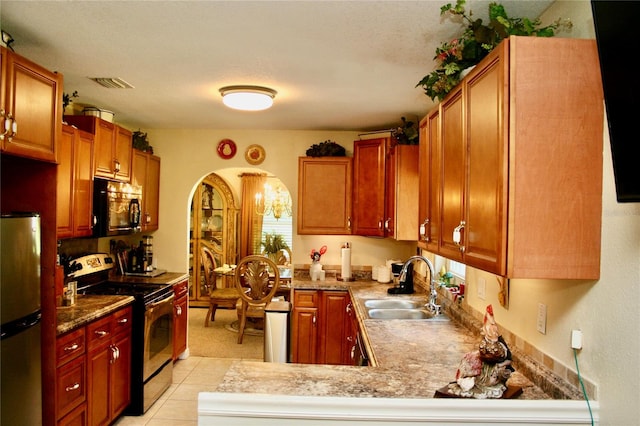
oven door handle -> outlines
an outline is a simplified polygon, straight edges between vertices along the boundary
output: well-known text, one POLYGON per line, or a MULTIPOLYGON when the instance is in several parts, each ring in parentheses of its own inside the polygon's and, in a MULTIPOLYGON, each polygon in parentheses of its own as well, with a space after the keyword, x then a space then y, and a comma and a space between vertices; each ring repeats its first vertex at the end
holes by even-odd
POLYGON ((174 295, 173 294, 168 297, 156 302, 150 304, 145 307, 146 311, 152 311, 158 307, 158 306, 163 304, 174 299, 174 295))

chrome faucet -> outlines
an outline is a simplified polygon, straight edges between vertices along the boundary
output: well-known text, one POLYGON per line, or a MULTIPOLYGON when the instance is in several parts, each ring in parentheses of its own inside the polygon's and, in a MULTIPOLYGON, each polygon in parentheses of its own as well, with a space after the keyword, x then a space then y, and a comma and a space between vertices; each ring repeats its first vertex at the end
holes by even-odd
POLYGON ((437 295, 435 275, 434 267, 430 260, 423 256, 419 255, 414 255, 407 260, 402 267, 401 272, 400 270, 398 281, 403 284, 407 278, 407 271, 410 265, 417 260, 423 260, 426 264, 429 270, 429 277, 430 289, 429 302, 425 306, 431 313, 436 315, 440 314, 440 305, 436 304, 437 299, 437 295))

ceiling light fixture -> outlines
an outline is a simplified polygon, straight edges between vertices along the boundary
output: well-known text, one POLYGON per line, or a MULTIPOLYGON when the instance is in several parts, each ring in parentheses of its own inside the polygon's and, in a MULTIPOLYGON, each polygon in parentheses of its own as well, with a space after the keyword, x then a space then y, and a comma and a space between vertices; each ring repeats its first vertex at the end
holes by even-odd
POLYGON ((249 111, 258 111, 270 108, 273 104, 273 100, 277 92, 272 89, 259 86, 238 85, 234 86, 228 86, 220 88, 219 90, 223 98, 223 103, 227 106, 234 109, 249 111))

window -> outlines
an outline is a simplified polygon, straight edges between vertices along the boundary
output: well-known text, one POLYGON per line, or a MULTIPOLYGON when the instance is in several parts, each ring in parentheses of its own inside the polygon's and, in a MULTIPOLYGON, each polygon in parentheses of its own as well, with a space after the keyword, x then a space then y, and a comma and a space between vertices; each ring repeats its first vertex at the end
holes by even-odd
POLYGON ((466 265, 462 263, 451 260, 447 260, 447 264, 448 264, 447 270, 449 271, 456 276, 464 280, 465 278, 466 269, 466 265))

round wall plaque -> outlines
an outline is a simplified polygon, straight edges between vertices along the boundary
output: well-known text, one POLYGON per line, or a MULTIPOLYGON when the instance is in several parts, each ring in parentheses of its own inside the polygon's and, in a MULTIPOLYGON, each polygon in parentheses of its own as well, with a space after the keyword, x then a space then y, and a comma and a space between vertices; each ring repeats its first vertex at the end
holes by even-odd
POLYGON ((257 144, 253 144, 246 149, 245 156, 246 161, 250 164, 255 165, 261 164, 264 160, 266 156, 265 151, 263 147, 257 144))
POLYGON ((235 142, 229 139, 222 139, 218 144, 217 148, 217 152, 220 157, 224 159, 229 159, 233 157, 236 153, 237 149, 235 142))

